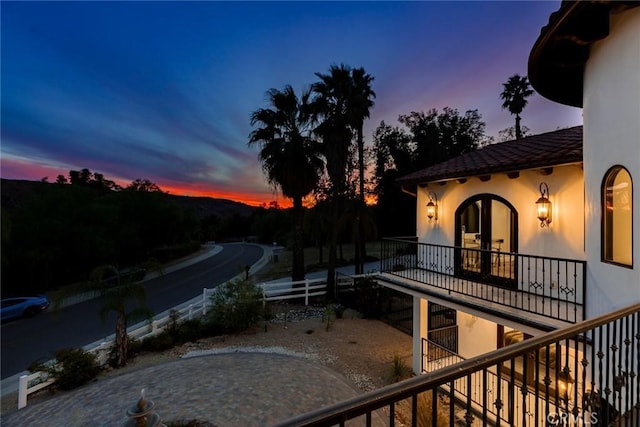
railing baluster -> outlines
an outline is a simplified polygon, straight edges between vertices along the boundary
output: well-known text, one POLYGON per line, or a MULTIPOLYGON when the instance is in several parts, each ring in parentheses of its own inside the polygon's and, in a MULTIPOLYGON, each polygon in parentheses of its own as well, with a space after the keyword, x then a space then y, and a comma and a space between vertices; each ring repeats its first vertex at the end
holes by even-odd
MULTIPOLYGON (((450 426, 455 424, 455 403, 456 401, 455 396, 455 392, 456 388, 454 379, 449 384, 449 414, 450 426)), ((432 425, 437 425, 437 420, 432 418, 432 425)))
POLYGON ((414 237, 401 239, 383 239, 381 253, 383 254, 382 273, 410 280, 441 290, 447 295, 454 293, 465 295, 504 306, 514 308, 550 318, 573 323, 580 321, 579 311, 584 315, 586 265, 584 261, 545 257, 497 251, 430 244, 420 242, 414 237), (480 259, 499 260, 500 267, 494 266, 483 274, 477 264, 471 264, 470 259, 480 259))
POLYGON ((417 427, 418 423, 418 395, 414 395, 413 394, 412 399, 412 400, 411 423, 412 427, 417 427))
POLYGON ((482 397, 481 401, 482 405, 482 415, 483 425, 486 425, 488 419, 487 416, 487 412, 489 404, 487 393, 488 395, 487 372, 486 368, 482 370, 482 376, 481 389, 482 397))

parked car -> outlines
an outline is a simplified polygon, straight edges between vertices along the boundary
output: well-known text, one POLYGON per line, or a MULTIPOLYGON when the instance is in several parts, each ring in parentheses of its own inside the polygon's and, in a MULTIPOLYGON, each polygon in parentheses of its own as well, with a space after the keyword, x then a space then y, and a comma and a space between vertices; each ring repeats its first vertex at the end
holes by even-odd
POLYGON ((45 295, 41 295, 34 297, 19 297, 3 299, 0 302, 0 316, 2 321, 16 318, 24 316, 27 317, 31 317, 45 310, 49 307, 49 301, 45 295))

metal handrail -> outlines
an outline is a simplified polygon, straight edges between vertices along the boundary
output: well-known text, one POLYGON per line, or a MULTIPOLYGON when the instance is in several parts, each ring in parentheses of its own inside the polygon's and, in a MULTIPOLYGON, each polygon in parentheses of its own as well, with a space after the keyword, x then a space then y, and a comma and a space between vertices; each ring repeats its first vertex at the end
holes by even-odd
POLYGON ((439 289, 446 291, 447 295, 455 294, 468 296, 500 305, 530 312, 546 318, 572 323, 583 320, 586 297, 586 261, 520 253, 442 245, 395 238, 383 239, 380 271, 397 285, 411 287, 417 283, 426 285, 425 293, 439 289))
MULTIPOLYGON (((344 401, 337 404, 300 415, 275 425, 279 427, 344 425, 345 421, 362 415, 369 414, 378 409, 417 395, 426 391, 433 391, 444 385, 494 366, 499 366, 503 363, 565 340, 573 340, 580 339, 584 342, 587 333, 595 329, 640 312, 640 303, 558 330, 499 349, 488 354, 478 356, 450 366, 394 384, 382 388, 344 401)), ((637 400, 634 404, 640 404, 637 400)))

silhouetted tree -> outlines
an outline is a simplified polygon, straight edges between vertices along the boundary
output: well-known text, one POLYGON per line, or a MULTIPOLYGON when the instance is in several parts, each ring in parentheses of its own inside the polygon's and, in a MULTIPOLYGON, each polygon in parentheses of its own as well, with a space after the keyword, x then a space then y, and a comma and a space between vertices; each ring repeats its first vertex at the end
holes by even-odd
POLYGON ((522 77, 516 74, 508 78, 507 82, 503 84, 503 90, 500 95, 500 96, 503 101, 502 108, 509 110, 510 114, 515 115, 515 133, 516 139, 522 138, 521 127, 521 119, 520 115, 527 104, 527 98, 531 96, 535 92, 531 88, 527 77, 522 77))
POLYGON ((299 99, 290 85, 281 90, 274 89, 268 90, 267 95, 271 108, 261 108, 251 113, 251 126, 260 126, 250 134, 249 145, 260 143, 260 156, 265 174, 270 183, 280 188, 284 196, 292 199, 295 218, 293 253, 292 279, 295 281, 304 279, 304 254, 303 225, 304 213, 303 198, 315 189, 324 167, 320 154, 320 147, 311 134, 312 118, 309 109, 310 91, 305 91, 299 99))
POLYGON ((339 66, 332 65, 327 74, 315 73, 320 80, 313 84, 312 88, 316 96, 313 103, 314 113, 322 120, 314 131, 321 137, 323 151, 326 161, 326 168, 330 184, 330 200, 332 204, 332 209, 329 228, 331 233, 330 237, 327 282, 327 299, 335 298, 335 270, 337 258, 336 250, 339 234, 337 225, 346 189, 346 175, 349 162, 350 146, 353 137, 352 124, 349 108, 353 91, 353 82, 351 74, 351 68, 343 64, 339 66))

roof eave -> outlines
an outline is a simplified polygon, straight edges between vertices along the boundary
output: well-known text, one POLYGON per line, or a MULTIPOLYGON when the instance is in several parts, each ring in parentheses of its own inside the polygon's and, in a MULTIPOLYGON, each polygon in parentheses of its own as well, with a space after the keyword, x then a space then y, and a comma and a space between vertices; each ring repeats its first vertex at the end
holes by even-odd
POLYGON ((609 14, 612 9, 624 9, 640 6, 639 2, 629 1, 606 2, 600 1, 563 1, 559 10, 551 14, 548 25, 542 28, 540 37, 536 41, 530 53, 528 64, 528 77, 531 84, 536 91, 546 98, 559 103, 580 108, 583 106, 583 87, 584 69, 588 59, 591 45, 609 35, 609 14))
POLYGON ((561 163, 553 164, 544 163, 529 165, 527 167, 517 168, 511 166, 508 168, 497 168, 489 170, 473 171, 472 173, 460 176, 454 176, 444 175, 430 177, 425 179, 420 177, 412 178, 408 177, 404 178, 399 178, 397 181, 403 185, 426 185, 434 183, 443 183, 455 181, 466 180, 473 178, 490 175, 501 174, 508 174, 526 171, 540 170, 544 169, 576 165, 583 165, 583 159, 576 160, 561 163))

